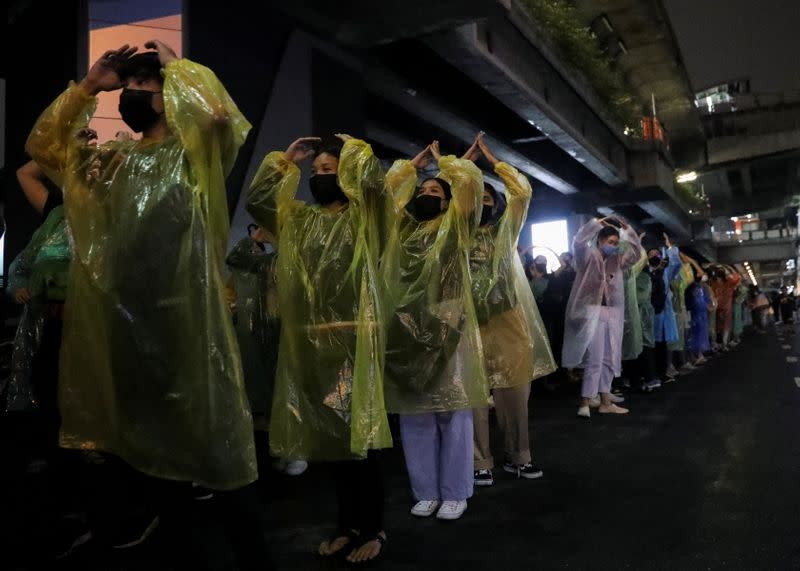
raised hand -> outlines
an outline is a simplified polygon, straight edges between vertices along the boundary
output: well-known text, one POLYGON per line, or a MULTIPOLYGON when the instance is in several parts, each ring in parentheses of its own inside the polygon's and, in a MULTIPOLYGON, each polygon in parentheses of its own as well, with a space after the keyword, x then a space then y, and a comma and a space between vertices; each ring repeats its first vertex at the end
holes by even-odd
POLYGON ((428 145, 419 153, 411 160, 411 164, 417 169, 422 169, 426 167, 430 160, 430 145, 428 145))
POLYGON ((347 142, 348 140, 352 140, 353 138, 351 135, 342 133, 337 133, 336 132, 335 137, 339 139, 343 142, 347 142))
POLYGON ((646 234, 646 231, 644 231, 639 234, 639 238, 640 242, 642 241, 646 234))
POLYGON ((482 153, 491 164, 494 165, 498 164, 500 161, 495 156, 484 140, 484 133, 480 132, 476 140, 480 149, 482 153))
POLYGON ((672 246, 672 244, 666 232, 664 232, 663 235, 664 240, 666 248, 671 248, 672 246))
POLYGON ((156 50, 158 53, 159 59, 162 66, 166 66, 170 62, 178 59, 178 58, 175 52, 170 46, 159 40, 151 40, 144 44, 146 48, 156 50))
POLYGON ((318 137, 301 137, 289 145, 285 152, 286 159, 294 163, 298 163, 312 155, 314 152, 313 144, 322 140, 318 137))
POLYGON ((475 140, 469 148, 464 154, 461 158, 466 160, 475 161, 480 156, 481 152, 479 145, 479 139, 482 135, 482 132, 477 135, 475 140))
POLYGON ((14 298, 17 303, 21 305, 26 303, 30 301, 31 297, 28 289, 26 288, 18 288, 15 292, 14 298))
POLYGON ((120 67, 137 51, 137 47, 130 47, 127 43, 118 49, 106 51, 92 66, 86 76, 79 84, 87 91, 93 95, 103 91, 113 91, 122 87, 122 81, 119 74, 120 67))
POLYGON ((434 159, 438 162, 442 157, 438 140, 434 140, 431 144, 429 148, 430 148, 430 152, 434 159))

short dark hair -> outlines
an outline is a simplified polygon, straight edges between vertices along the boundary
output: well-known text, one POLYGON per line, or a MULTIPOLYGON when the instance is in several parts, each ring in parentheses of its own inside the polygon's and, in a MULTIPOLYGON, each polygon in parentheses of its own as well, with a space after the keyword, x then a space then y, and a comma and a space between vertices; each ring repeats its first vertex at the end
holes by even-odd
POLYGON ((620 237, 619 230, 612 226, 604 226, 599 232, 597 236, 598 241, 606 239, 612 236, 620 237))
POLYGON ((135 54, 119 67, 118 73, 123 83, 131 78, 141 80, 155 79, 163 84, 163 77, 161 73, 162 66, 157 52, 152 51, 135 54))
POLYGON ((337 138, 334 137, 330 138, 326 138, 317 143, 314 147, 315 156, 319 156, 323 154, 328 154, 335 157, 338 161, 340 157, 343 146, 343 142, 337 138))
POLYGON ((452 194, 451 187, 449 183, 443 179, 438 177, 429 177, 425 179, 420 183, 420 188, 424 183, 432 180, 438 182, 444 191, 445 197, 448 201, 452 198, 452 194))

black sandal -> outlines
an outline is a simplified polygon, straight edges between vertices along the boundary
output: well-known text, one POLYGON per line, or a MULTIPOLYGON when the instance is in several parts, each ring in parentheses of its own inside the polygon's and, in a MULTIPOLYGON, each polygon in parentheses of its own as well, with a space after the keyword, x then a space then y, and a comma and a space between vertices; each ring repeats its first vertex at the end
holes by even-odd
POLYGON ((349 546, 352 550, 357 541, 360 537, 359 533, 352 529, 345 529, 341 528, 337 530, 329 537, 328 542, 329 546, 338 539, 345 538, 349 540, 336 551, 332 553, 323 555, 317 551, 317 556, 327 559, 343 557, 350 554, 346 551, 349 546))
POLYGON ((355 548, 354 551, 366 544, 372 541, 377 541, 380 545, 380 549, 377 555, 373 558, 362 561, 350 561, 346 559, 345 560, 348 565, 356 567, 363 567, 371 565, 378 562, 383 557, 387 540, 384 532, 381 532, 359 543, 358 547, 355 548))

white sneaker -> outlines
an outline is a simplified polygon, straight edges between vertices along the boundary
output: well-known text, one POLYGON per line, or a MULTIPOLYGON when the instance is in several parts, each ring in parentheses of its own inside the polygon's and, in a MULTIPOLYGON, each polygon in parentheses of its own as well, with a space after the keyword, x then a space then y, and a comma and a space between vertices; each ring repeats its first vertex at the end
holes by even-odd
POLYGON ((285 469, 285 473, 290 476, 298 476, 305 472, 308 467, 308 463, 303 460, 294 460, 288 462, 285 469))
POLYGON ((436 511, 439 506, 439 500, 424 500, 418 502, 413 506, 411 510, 411 514, 417 517, 430 517, 436 511))
POLYGON ((457 520, 463 515, 467 508, 467 500, 462 500, 460 501, 444 501, 436 516, 439 520, 457 520))
POLYGON ((582 406, 578 408, 577 416, 579 417, 586 418, 590 418, 591 415, 589 406, 582 406))
POLYGON ((601 406, 598 410, 599 413, 604 414, 628 414, 629 410, 618 406, 613 404, 607 406, 605 405, 601 406))

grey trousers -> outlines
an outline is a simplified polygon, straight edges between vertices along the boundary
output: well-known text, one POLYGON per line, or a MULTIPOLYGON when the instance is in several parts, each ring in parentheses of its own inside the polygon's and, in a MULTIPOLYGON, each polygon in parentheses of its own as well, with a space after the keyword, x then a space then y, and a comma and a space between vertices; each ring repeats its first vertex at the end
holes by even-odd
MULTIPOLYGON (((493 389, 493 395, 498 423, 504 435, 504 441, 506 460, 515 464, 525 464, 531 462, 528 416, 528 403, 531 387, 530 382, 516 387, 493 389)), ((494 465, 494 460, 491 453, 489 430, 489 409, 485 407, 473 410, 474 420, 474 470, 492 469, 494 465)))

